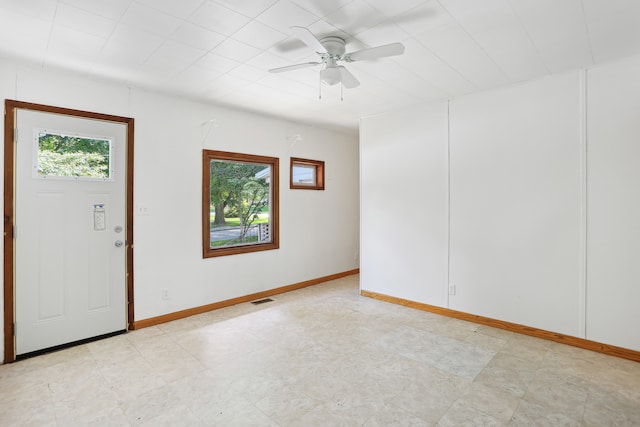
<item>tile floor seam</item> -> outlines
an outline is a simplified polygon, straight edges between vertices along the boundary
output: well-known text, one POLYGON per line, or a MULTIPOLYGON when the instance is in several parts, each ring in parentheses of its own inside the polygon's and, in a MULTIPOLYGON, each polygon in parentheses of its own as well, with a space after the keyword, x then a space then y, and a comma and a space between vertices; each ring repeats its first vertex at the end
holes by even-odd
MULTIPOLYGON (((396 404, 393 402, 389 402, 392 406, 396 407, 398 410, 410 413, 412 415, 417 418, 421 419, 425 419, 422 417, 418 414, 414 412, 400 407, 396 404)), ((425 420, 426 421, 428 422, 429 421, 425 420)))

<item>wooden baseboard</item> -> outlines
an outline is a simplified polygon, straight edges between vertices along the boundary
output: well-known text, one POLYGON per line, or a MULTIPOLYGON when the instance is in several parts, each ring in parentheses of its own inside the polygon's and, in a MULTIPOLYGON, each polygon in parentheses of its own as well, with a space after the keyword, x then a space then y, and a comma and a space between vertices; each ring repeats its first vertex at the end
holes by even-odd
POLYGON ((150 318, 135 321, 130 329, 135 330, 144 328, 176 320, 230 306, 256 300, 299 289, 336 279, 360 273, 358 268, 351 270, 322 277, 264 291, 235 298, 192 308, 166 314, 150 318))
POLYGON ((634 361, 640 362, 640 352, 633 350, 597 342, 531 327, 472 314, 412 301, 364 290, 361 290, 361 295, 367 297, 428 312, 471 322, 552 341, 601 353, 634 361))

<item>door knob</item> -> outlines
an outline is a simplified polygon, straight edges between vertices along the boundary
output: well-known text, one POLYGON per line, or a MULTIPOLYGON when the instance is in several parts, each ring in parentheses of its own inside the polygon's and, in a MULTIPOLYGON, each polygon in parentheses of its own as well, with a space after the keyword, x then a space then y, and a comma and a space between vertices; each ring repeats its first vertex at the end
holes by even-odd
POLYGON ((116 240, 115 242, 115 246, 118 247, 122 247, 124 244, 125 243, 121 240, 116 240))

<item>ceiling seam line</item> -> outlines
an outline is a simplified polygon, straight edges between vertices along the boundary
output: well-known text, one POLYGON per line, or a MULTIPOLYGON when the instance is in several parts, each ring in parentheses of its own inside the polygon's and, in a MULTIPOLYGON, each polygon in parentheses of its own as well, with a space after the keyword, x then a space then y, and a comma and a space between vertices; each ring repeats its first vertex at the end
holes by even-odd
POLYGON ((527 36, 537 55, 540 61, 548 75, 552 75, 553 74, 547 64, 542 55, 540 50, 534 41, 531 35, 524 24, 520 16, 514 8, 512 3, 508 0, 507 3, 511 9, 515 17, 523 30, 527 36))
POLYGON ((587 43, 592 64, 592 65, 596 64, 595 59, 593 52, 592 44, 591 40, 591 36, 587 22, 585 9, 584 0, 581 0, 581 10, 586 34, 587 38, 587 43))
MULTIPOLYGON (((456 18, 455 24, 459 26, 462 31, 471 39, 472 43, 478 47, 494 65, 508 82, 515 83, 507 74, 498 64, 495 60, 477 40, 456 18)), ((442 8, 446 11, 448 15, 453 16, 447 8, 438 1, 442 8)))

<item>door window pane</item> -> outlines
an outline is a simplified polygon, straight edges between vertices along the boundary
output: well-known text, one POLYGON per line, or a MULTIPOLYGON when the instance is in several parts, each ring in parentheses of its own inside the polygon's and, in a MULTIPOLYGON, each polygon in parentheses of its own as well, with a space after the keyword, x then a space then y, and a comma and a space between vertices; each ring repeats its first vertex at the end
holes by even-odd
POLYGON ((112 178, 111 163, 112 140, 104 138, 96 138, 84 136, 71 136, 53 132, 37 131, 37 156, 36 173, 38 177, 44 178, 53 177, 58 178, 93 179, 108 180, 112 178))

